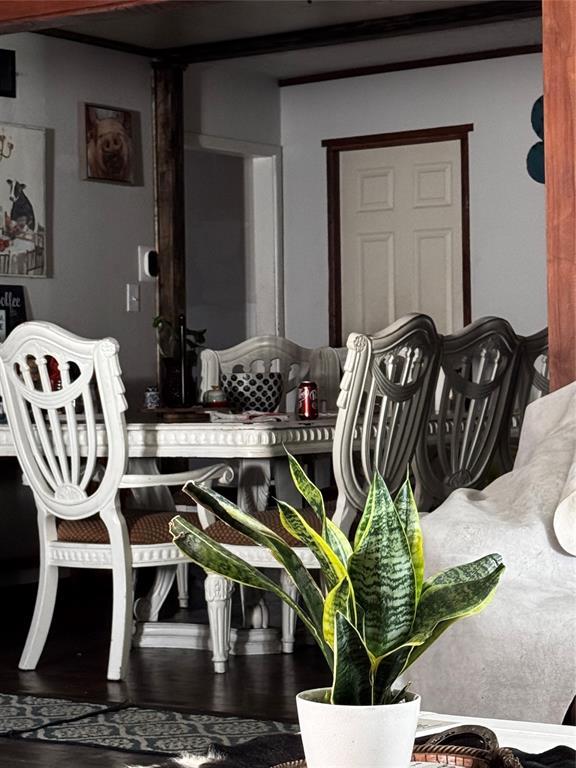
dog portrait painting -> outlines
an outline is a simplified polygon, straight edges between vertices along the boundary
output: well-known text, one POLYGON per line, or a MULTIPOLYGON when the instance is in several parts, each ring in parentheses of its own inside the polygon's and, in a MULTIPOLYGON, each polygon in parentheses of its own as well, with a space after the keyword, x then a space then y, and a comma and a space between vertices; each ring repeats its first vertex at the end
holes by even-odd
POLYGON ((84 104, 84 124, 85 166, 87 179, 133 185, 136 181, 135 161, 136 157, 136 142, 135 138, 137 114, 128 110, 91 104, 84 104))

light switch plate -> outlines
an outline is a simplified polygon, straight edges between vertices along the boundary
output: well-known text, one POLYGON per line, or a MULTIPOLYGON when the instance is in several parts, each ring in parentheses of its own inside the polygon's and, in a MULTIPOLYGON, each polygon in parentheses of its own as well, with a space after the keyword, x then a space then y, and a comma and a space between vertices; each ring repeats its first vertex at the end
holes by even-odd
POLYGON ((126 312, 140 312, 140 283, 128 283, 126 286, 126 312))

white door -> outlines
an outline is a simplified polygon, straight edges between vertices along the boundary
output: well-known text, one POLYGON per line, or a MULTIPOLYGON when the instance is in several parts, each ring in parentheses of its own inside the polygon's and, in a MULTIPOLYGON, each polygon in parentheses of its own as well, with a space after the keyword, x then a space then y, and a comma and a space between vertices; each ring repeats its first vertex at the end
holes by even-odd
POLYGON ((433 317, 440 333, 449 333, 463 326, 461 142, 455 140, 340 152, 341 287, 342 307, 342 339, 352 331, 374 333, 408 312, 423 312, 433 317))

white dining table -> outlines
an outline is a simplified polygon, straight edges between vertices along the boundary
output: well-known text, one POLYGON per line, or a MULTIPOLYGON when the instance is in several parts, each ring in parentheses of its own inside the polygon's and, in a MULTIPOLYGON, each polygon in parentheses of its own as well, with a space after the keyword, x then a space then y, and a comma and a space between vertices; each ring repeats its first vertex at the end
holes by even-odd
MULTIPOLYGON (((270 480, 272 461, 286 457, 286 450, 295 455, 328 455, 332 450, 336 414, 320 416, 315 421, 302 421, 291 415, 286 420, 260 421, 255 423, 235 422, 170 422, 160 420, 156 417, 140 421, 129 420, 127 424, 128 451, 131 462, 130 471, 149 472, 150 463, 162 458, 178 458, 234 461, 238 473, 239 503, 249 512, 265 508, 270 480)), ((274 462, 274 477, 278 497, 296 504, 298 500, 289 477, 287 461, 274 462)), ((0 457, 15 456, 16 451, 8 425, 0 425, 0 457)), ((97 428, 98 453, 105 457, 107 450, 105 429, 97 428)), ((80 447, 86 441, 80 425, 79 432, 80 447)))

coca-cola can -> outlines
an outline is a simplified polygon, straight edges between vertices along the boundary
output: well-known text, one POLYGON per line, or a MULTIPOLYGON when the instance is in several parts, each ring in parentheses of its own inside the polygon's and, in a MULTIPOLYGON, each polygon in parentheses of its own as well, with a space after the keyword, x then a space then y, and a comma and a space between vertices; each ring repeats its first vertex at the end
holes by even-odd
POLYGON ((299 384, 298 391, 298 401, 297 414, 299 419, 304 420, 312 420, 318 418, 318 388, 316 383, 312 381, 303 381, 299 384))

